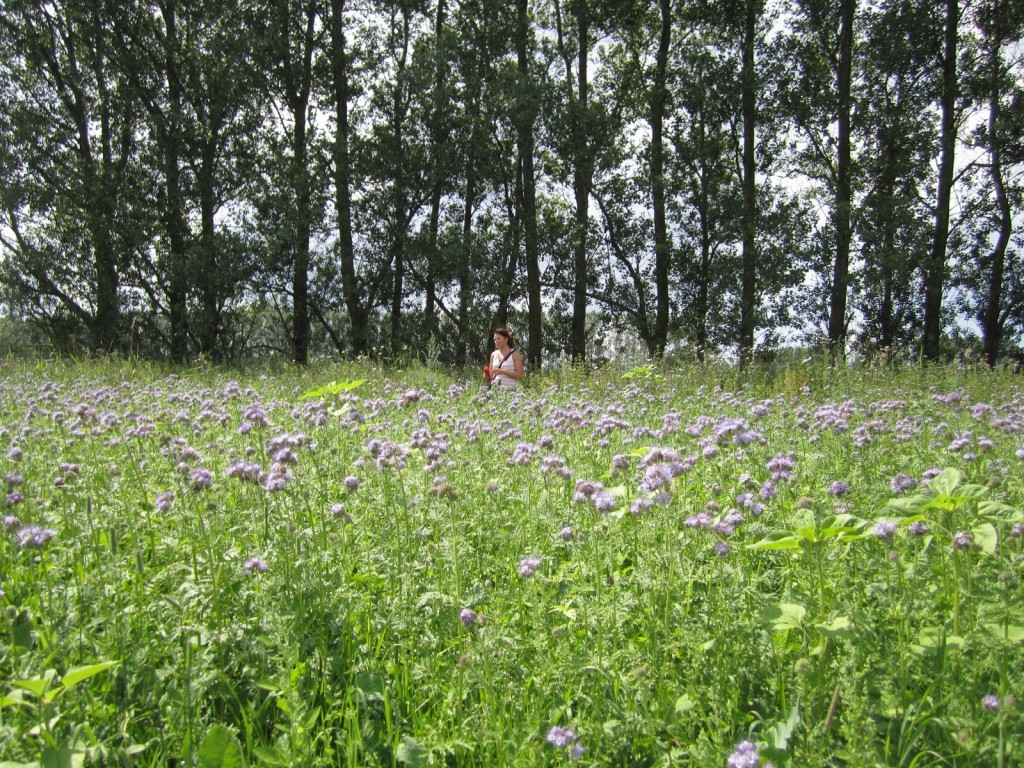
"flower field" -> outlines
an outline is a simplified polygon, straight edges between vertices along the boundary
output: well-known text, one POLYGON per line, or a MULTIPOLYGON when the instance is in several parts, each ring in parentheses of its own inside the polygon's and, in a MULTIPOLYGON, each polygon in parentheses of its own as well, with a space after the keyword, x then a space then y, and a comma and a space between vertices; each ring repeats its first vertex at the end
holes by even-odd
POLYGON ((169 370, 132 363, 8 365, 0 375, 0 467, 4 496, 0 557, 0 765, 291 766, 1009 766, 1024 763, 1024 397, 1019 376, 971 370, 794 369, 754 375, 714 369, 554 372, 517 391, 487 391, 473 373, 344 366, 277 371, 169 370))

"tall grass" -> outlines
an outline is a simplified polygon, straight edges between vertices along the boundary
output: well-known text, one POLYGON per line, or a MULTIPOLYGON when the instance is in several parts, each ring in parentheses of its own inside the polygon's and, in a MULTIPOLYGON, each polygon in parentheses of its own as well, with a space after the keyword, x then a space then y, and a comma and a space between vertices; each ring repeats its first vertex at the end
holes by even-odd
POLYGON ((171 369, 133 362, 78 362, 6 367, 0 385, 0 459, 7 495, 0 558, 0 758, 12 763, 330 765, 724 765, 752 759, 778 766, 1006 766, 1019 764, 1024 617, 1020 579, 1024 536, 1024 400, 1017 377, 975 369, 797 366, 739 370, 723 367, 538 371, 518 393, 486 391, 472 374, 415 365, 401 371, 351 365, 272 370, 171 369))

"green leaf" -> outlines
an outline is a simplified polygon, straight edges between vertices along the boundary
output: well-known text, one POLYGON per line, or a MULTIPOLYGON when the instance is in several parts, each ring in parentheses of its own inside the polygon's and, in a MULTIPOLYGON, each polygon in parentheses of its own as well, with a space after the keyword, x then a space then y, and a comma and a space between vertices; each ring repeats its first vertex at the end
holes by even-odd
POLYGON ((954 468, 946 468, 938 475, 930 481, 929 486, 935 495, 949 497, 953 497, 956 490, 962 479, 962 475, 960 471, 954 468))
POLYGON ((692 698, 687 694, 684 694, 678 698, 675 704, 675 713, 681 715, 695 708, 696 704, 692 698))
POLYGON ((12 637, 13 645, 17 648, 25 650, 31 650, 35 644, 35 628, 31 618, 25 613, 21 613, 15 619, 12 626, 12 637))
POLYGON ((925 495, 917 495, 909 497, 900 497, 889 500, 883 507, 883 511, 891 510, 907 514, 914 513, 924 506, 930 501, 930 497, 925 495))
POLYGON ((827 624, 819 624, 815 625, 820 632, 830 638, 848 640, 853 639, 854 635, 849 617, 845 616, 838 616, 827 624))
POLYGON ((427 750, 416 740, 408 736, 403 736, 399 745, 396 756, 399 763, 410 766, 413 768, 419 768, 426 765, 429 754, 427 750))
POLYGON ((215 724, 210 728, 198 750, 199 768, 245 768, 246 764, 241 744, 235 734, 222 724, 215 724))
POLYGON ((780 721, 766 731, 765 736, 770 746, 779 751, 786 751, 788 748, 788 742, 800 721, 799 704, 794 704, 790 711, 788 718, 784 721, 780 721))
POLYGON ((974 542, 985 554, 990 555, 995 554, 998 542, 998 535, 994 526, 990 523, 983 523, 972 528, 971 531, 974 537, 974 542))
POLYGON ((807 612, 805 608, 797 604, 783 603, 782 604, 766 606, 761 612, 761 620, 772 627, 776 631, 781 631, 801 628, 807 612))
POLYGON ((37 696, 42 696, 48 688, 50 680, 42 678, 34 678, 30 679, 18 680, 11 683, 14 687, 24 690, 37 696))
POLYGON ((70 668, 64 675, 60 681, 64 689, 70 689, 85 680, 101 673, 117 665, 117 661, 108 661, 95 664, 70 668))
POLYGON ((258 746, 254 748, 253 753, 262 765, 277 766, 289 766, 290 762, 285 754, 276 746, 258 746))
POLYGON ((788 531, 777 531, 769 534, 762 540, 753 544, 747 545, 746 549, 753 550, 775 550, 798 549, 801 547, 801 539, 788 531))
POLYGON ((979 502, 978 508, 980 513, 985 516, 999 516, 1010 515, 1017 511, 1015 508, 1002 502, 990 499, 979 502))

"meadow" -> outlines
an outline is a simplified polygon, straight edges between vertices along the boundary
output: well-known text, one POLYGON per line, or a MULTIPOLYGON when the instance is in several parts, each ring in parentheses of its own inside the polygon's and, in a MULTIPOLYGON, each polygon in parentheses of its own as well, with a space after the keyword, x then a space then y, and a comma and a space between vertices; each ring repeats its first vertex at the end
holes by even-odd
POLYGON ((237 371, 205 366, 175 369, 130 362, 6 363, 0 374, 0 472, 5 500, 0 538, 0 766, 643 766, 1010 766, 1024 763, 1024 396, 1019 375, 966 368, 802 367, 746 372, 714 367, 536 373, 520 391, 487 391, 477 372, 347 365, 237 371))

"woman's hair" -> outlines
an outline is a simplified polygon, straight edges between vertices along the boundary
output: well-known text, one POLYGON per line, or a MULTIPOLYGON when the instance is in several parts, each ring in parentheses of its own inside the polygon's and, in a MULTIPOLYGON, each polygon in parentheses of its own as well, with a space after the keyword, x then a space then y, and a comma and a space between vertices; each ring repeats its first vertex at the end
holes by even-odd
POLYGON ((511 331, 506 328, 498 328, 493 332, 506 338, 508 342, 510 348, 515 348, 515 342, 514 337, 511 331))

